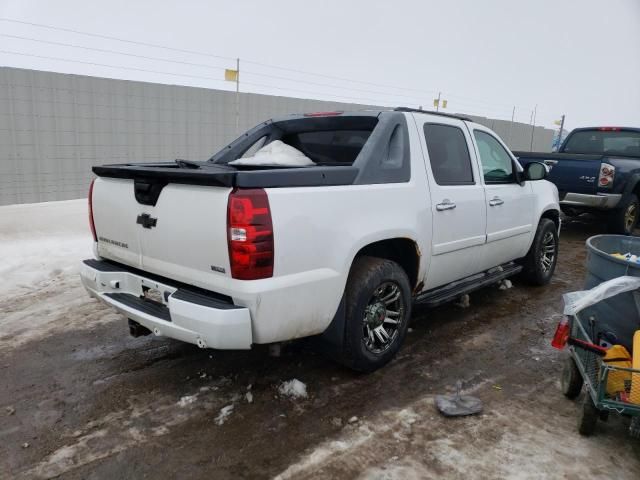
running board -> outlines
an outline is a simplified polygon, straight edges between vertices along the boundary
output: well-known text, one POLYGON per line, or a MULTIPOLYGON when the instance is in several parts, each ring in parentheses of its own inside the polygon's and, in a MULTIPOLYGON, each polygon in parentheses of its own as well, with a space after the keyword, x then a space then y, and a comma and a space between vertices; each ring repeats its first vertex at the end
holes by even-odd
POLYGON ((435 288, 417 295, 413 303, 434 307, 450 301, 476 290, 495 283, 519 273, 523 267, 512 262, 509 263, 449 284, 444 286, 435 288))

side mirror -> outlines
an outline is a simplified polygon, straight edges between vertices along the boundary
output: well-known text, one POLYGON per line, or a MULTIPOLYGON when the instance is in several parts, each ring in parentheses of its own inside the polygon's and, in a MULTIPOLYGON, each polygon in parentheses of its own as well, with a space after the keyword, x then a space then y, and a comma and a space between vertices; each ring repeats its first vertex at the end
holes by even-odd
POLYGON ((548 173, 548 170, 546 165, 540 162, 531 162, 526 165, 524 170, 524 174, 525 180, 535 181, 545 179, 548 173))

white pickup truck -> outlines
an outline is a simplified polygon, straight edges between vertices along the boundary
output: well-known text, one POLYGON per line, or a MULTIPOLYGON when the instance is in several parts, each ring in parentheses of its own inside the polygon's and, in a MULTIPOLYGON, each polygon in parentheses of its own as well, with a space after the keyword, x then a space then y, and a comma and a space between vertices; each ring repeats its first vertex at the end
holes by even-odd
POLYGON ((108 165, 93 168, 96 175, 89 192, 89 214, 96 258, 83 261, 80 278, 89 293, 114 307, 129 319, 130 331, 134 336, 152 333, 215 349, 249 349, 254 344, 274 344, 317 334, 336 358, 355 370, 371 371, 387 363, 403 344, 414 303, 439 304, 519 273, 538 286, 549 282, 557 262, 560 212, 556 187, 543 179, 548 171, 542 163, 529 163, 524 171, 504 143, 491 130, 462 117, 398 107, 395 111, 329 112, 297 115, 266 121, 241 136, 210 159, 202 162, 177 160, 173 163, 108 165), (308 161, 304 166, 286 166, 279 162, 250 162, 264 147, 276 141, 308 161))

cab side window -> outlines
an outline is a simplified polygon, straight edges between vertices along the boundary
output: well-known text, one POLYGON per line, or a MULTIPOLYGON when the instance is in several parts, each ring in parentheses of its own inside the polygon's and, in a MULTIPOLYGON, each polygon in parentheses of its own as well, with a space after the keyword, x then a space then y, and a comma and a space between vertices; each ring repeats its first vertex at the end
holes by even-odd
POLYGON ((498 141, 495 137, 485 132, 478 130, 474 130, 474 135, 479 152, 485 183, 491 184, 494 183, 510 183, 515 182, 514 165, 511 157, 506 150, 498 141))
POLYGON ((470 157, 465 136, 461 129, 455 126, 439 124, 424 124, 424 131, 429 158, 435 181, 439 185, 473 185, 474 183, 470 157))

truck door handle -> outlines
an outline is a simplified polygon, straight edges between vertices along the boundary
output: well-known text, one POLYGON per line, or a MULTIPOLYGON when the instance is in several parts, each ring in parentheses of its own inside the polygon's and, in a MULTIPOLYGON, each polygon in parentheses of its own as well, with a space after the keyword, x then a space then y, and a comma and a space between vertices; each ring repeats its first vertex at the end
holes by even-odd
POLYGON ((444 199, 442 203, 436 204, 436 208, 438 211, 442 211, 454 209, 456 208, 456 204, 452 202, 448 199, 444 199))
POLYGON ((492 206, 498 206, 503 204, 505 202, 497 196, 495 197, 489 201, 489 205, 492 206))

